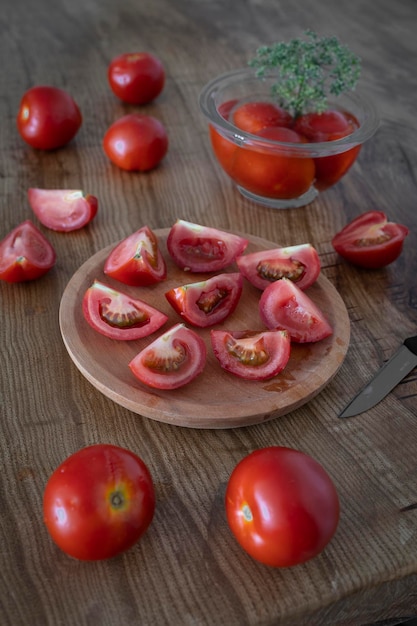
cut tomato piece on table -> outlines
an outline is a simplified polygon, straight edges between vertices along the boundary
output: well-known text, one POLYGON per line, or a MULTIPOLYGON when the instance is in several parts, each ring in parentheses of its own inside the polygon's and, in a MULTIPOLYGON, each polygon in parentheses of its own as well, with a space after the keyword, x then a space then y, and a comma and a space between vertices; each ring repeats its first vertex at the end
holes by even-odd
POLYGON ((239 269, 244 276, 256 287, 263 290, 270 284, 283 278, 287 278, 293 281, 302 290, 306 289, 316 281, 320 273, 321 265, 317 251, 310 243, 286 247, 280 247, 239 256, 236 260, 239 269))
POLYGON ((185 321, 197 327, 204 328, 219 323, 228 317, 235 309, 242 294, 243 278, 240 273, 226 273, 217 275, 205 281, 183 285, 172 289, 165 294, 168 301, 177 313, 181 315, 185 321))
POLYGON ((340 255, 353 264, 370 269, 377 269, 388 265, 397 259, 402 252, 404 240, 410 230, 403 225, 388 221, 387 216, 382 211, 370 211, 358 216, 333 237, 332 242, 333 247, 340 255))
POLYGON ((56 254, 54 248, 42 233, 29 219, 14 228, 0 243, 0 279, 12 283, 34 280, 42 276, 52 268, 56 261, 56 254))
POLYGON ((193 272, 215 272, 223 270, 235 260, 246 248, 249 242, 246 238, 215 228, 203 226, 180 219, 171 227, 167 240, 168 251, 173 260, 182 270, 193 272))
POLYGON ((177 324, 156 339, 134 357, 129 366, 134 375, 143 383, 151 387, 161 389, 175 389, 189 383, 203 371, 206 361, 206 345, 203 339, 194 331, 188 328, 183 324, 177 324))
POLYGON ((42 224, 48 228, 58 231, 71 231, 82 228, 94 218, 98 209, 98 201, 96 197, 90 194, 84 195, 83 191, 79 190, 53 189, 48 189, 30 188, 28 191, 28 198, 30 206, 42 224))
POLYGON ((287 331, 240 331, 212 330, 210 335, 213 351, 222 368, 238 377, 250 380, 264 380, 272 378, 281 372, 287 364, 290 356, 291 344, 290 337, 287 331))
POLYGON ((105 262, 104 269, 104 273, 125 284, 136 286, 144 286, 156 283, 165 279, 167 274, 166 264, 159 247, 157 238, 153 231, 147 226, 144 226, 121 241, 110 253, 105 262))
POLYGON ((332 328, 319 308, 306 294, 289 279, 284 278, 271 284, 263 291, 259 303, 259 311, 262 320, 269 329, 287 330, 290 335, 292 341, 299 343, 314 342, 319 341, 332 334, 332 328))
POLYGON ((94 281, 84 294, 82 305, 84 317, 93 329, 105 336, 117 340, 133 340, 145 337, 160 329, 167 320, 168 316, 141 300, 133 298, 98 281, 94 281))

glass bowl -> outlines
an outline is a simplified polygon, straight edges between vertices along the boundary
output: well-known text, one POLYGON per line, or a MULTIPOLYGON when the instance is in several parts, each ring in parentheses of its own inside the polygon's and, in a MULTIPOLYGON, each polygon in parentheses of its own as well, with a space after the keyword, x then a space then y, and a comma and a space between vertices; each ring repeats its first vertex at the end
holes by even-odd
POLYGON ((199 105, 209 124, 209 130, 212 147, 219 164, 235 183, 242 195, 254 201, 273 208, 291 208, 304 206, 312 202, 319 192, 335 184, 344 176, 356 159, 362 144, 374 134, 378 125, 377 115, 373 105, 355 92, 351 92, 329 101, 329 108, 342 112, 357 122, 358 127, 349 135, 329 141, 298 143, 291 143, 259 136, 242 130, 229 121, 237 107, 248 102, 272 102, 271 89, 273 78, 259 79, 252 68, 243 68, 220 75, 205 85, 199 97, 199 105))

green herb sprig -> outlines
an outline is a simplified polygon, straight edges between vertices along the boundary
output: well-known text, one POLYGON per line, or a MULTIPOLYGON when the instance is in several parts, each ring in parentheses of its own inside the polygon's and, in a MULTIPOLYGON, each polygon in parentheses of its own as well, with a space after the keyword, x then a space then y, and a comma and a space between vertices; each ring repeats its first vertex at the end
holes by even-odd
POLYGON ((258 48, 256 57, 248 62, 251 67, 257 68, 256 74, 260 79, 271 75, 277 78, 272 87, 272 94, 279 105, 287 110, 295 117, 312 111, 317 112, 324 112, 328 107, 328 97, 332 95, 337 96, 344 92, 354 89, 359 78, 361 69, 361 59, 355 55, 335 37, 319 37, 314 31, 308 30, 304 32, 307 39, 296 38, 287 43, 280 42, 270 46, 263 46, 258 48))

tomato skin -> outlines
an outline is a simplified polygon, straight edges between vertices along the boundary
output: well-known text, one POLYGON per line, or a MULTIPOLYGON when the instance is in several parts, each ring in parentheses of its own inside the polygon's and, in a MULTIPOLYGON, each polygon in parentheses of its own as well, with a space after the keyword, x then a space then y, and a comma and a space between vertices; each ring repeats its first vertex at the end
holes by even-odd
POLYGON ((77 104, 70 94, 59 88, 48 86, 36 86, 26 91, 22 97, 17 116, 17 128, 23 140, 35 149, 46 150, 52 150, 62 147, 71 141, 78 131, 82 123, 82 115, 77 104))
POLYGON ((145 463, 131 451, 109 444, 99 444, 86 447, 68 457, 50 476, 45 489, 43 502, 44 522, 53 540, 66 554, 80 560, 89 561, 108 559, 132 547, 147 530, 153 518, 155 507, 155 497, 152 477, 145 463))
POLYGON ((172 327, 136 355, 129 364, 132 373, 144 384, 153 388, 171 390, 181 387, 190 382, 202 372, 205 366, 207 350, 204 340, 194 331, 188 328, 181 323, 172 327))
POLYGON ((97 213, 98 207, 98 201, 96 197, 90 194, 85 195, 81 190, 53 189, 48 189, 30 188, 28 191, 28 200, 31 207, 37 217, 43 225, 50 229, 63 232, 67 232, 79 229, 83 227, 93 219, 97 213))
POLYGON ((165 71, 162 62, 155 56, 146 52, 138 52, 134 53, 125 53, 118 56, 112 60, 108 68, 108 82, 114 94, 124 102, 135 105, 141 105, 149 103, 157 97, 161 92, 165 83, 165 71))
POLYGON ((103 138, 103 147, 107 156, 115 165, 124 170, 145 172, 154 169, 166 155, 168 148, 168 137, 164 126, 156 117, 133 113, 121 117, 109 127, 103 138))
POLYGON ((105 262, 104 269, 105 274, 125 284, 133 286, 145 286, 154 284, 165 279, 167 274, 167 269, 166 264, 159 247, 157 238, 155 234, 149 227, 145 225, 121 241, 110 253, 105 262))
POLYGON ((114 289, 96 280, 85 292, 82 303, 83 314, 86 320, 94 330, 105 336, 115 340, 136 340, 147 336, 155 332, 167 322, 168 316, 145 302, 114 289))
POLYGON ((285 331, 241 331, 211 330, 210 337, 213 351, 222 368, 239 377, 248 380, 267 380, 279 374, 287 365, 290 355, 290 335, 285 331))
POLYGON ((243 279, 241 273, 226 273, 217 275, 205 281, 185 285, 169 290, 165 295, 168 301, 177 313, 188 323, 201 328, 205 328, 221 322, 234 312, 242 295, 243 279))
POLYGON ((236 261, 239 269, 244 276, 256 287, 263 290, 270 284, 284 277, 293 281, 300 289, 304 290, 311 286, 317 279, 320 273, 321 265, 317 250, 310 244, 300 244, 300 245, 278 248, 264 251, 260 251, 238 257, 236 261))
POLYGON ((336 252, 353 264, 370 269, 376 269, 387 266, 398 258, 402 251, 404 240, 410 230, 403 225, 388 221, 387 216, 382 211, 369 211, 355 218, 333 237, 332 244, 336 252))
POLYGON ((56 259, 56 254, 54 249, 50 243, 37 227, 30 220, 26 220, 14 228, 0 243, 0 280, 12 283, 34 280, 44 275, 55 265, 56 259))
POLYGON ((270 102, 247 102, 237 107, 232 114, 232 121, 234 125, 243 130, 252 134, 256 134, 266 127, 276 126, 277 127, 288 127, 292 124, 293 120, 292 116, 286 111, 280 107, 270 102))
POLYGON ((336 487, 327 472, 315 459, 300 451, 286 447, 273 446, 256 450, 241 460, 232 471, 226 490, 225 503, 227 519, 230 529, 240 545, 251 557, 264 564, 274 567, 291 567, 310 560, 323 551, 335 534, 339 522, 340 506, 336 487))
POLYGON ((319 341, 331 335, 333 331, 330 325, 317 305, 294 283, 288 279, 284 278, 271 284, 263 291, 259 303, 259 311, 261 319, 269 329, 287 330, 293 342, 299 343, 314 342, 319 341))

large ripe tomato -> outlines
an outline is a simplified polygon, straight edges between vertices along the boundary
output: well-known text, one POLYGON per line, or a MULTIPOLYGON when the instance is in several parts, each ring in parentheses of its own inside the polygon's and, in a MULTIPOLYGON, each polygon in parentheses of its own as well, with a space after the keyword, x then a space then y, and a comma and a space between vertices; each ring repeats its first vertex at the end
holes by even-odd
POLYGON ((336 487, 327 472, 315 459, 300 451, 285 447, 273 446, 254 451, 240 461, 234 469, 227 484, 225 503, 228 524, 237 541, 250 556, 264 564, 275 567, 287 567, 306 562, 319 554, 328 544, 336 532, 339 520, 340 506, 336 487))
POLYGON ((384 267, 398 258, 402 250, 404 240, 409 231, 406 226, 388 221, 387 217, 382 211, 370 211, 358 216, 333 237, 332 244, 335 250, 348 261, 359 266, 372 269, 384 267))
POLYGON ((90 194, 85 195, 81 190, 51 189, 46 189, 30 188, 28 191, 28 200, 31 207, 35 214, 43 225, 53 230, 65 232, 76 230, 82 228, 94 218, 98 209, 98 201, 96 197, 90 194))
POLYGON ((105 262, 104 269, 104 273, 125 284, 136 286, 145 286, 156 283, 165 279, 167 272, 166 264, 158 245, 158 240, 155 234, 149 227, 145 225, 135 232, 121 241, 110 253, 105 262))
POLYGON ((288 127, 292 124, 293 120, 292 116, 285 110, 273 103, 260 101, 250 102, 242 104, 235 109, 232 115, 232 121, 235 126, 249 133, 256 134, 266 127, 276 126, 277 127, 288 127))
POLYGON ((213 351, 222 368, 239 377, 249 380, 265 380, 274 377, 284 369, 288 362, 290 355, 290 335, 285 331, 234 331, 212 330, 210 335, 213 351))
POLYGON ((146 464, 131 451, 110 444, 99 444, 83 448, 66 459, 53 473, 48 480, 44 494, 43 506, 45 523, 54 542, 68 555, 81 560, 100 560, 112 557, 132 547, 146 531, 153 518, 155 506, 155 496, 152 478, 146 464))
POLYGON ((295 283, 286 278, 270 284, 263 292, 259 302, 260 317, 268 329, 274 329, 287 330, 290 335, 292 341, 299 343, 314 342, 322 340, 332 334, 332 328, 319 308, 295 283))
POLYGON ((277 248, 269 250, 255 252, 238 257, 236 261, 240 271, 255 287, 263 290, 271 283, 284 278, 292 280, 300 289, 305 290, 314 283, 320 274, 321 265, 317 250, 310 244, 302 244, 293 246, 277 248))
POLYGON ((224 273, 200 282, 185 285, 169 290, 165 295, 168 301, 177 313, 188 323, 198 327, 203 328, 222 322, 236 309, 242 293, 243 278, 241 273, 224 273))
POLYGON ((188 328, 183 324, 177 324, 160 336, 135 356, 129 365, 134 375, 144 384, 151 387, 161 389, 175 389, 189 383, 203 371, 206 361, 206 346, 204 340, 194 331, 188 328))
POLYGON ((246 248, 248 244, 248 240, 238 235, 214 228, 208 227, 178 219, 171 228, 167 240, 168 252, 176 264, 183 270, 193 272, 217 272, 222 270, 232 263, 246 248))
POLYGON ((0 243, 0 279, 11 283, 34 280, 42 276, 54 266, 56 259, 56 254, 54 249, 50 243, 37 227, 28 219, 13 229, 0 243))
POLYGON ((124 102, 135 105, 140 105, 148 103, 156 98, 161 92, 164 86, 165 80, 165 73, 164 68, 160 60, 155 56, 146 52, 139 52, 121 54, 112 60, 108 68, 108 78, 109 84, 114 94, 120 98, 124 102))
POLYGON ((103 147, 107 156, 115 165, 124 170, 131 171, 149 171, 157 166, 167 153, 168 147, 168 137, 164 125, 154 117, 135 113, 123 116, 110 126, 105 134, 103 141, 103 147))
POLYGON ((114 289, 96 280, 85 292, 82 303, 84 317, 93 329, 107 337, 117 340, 133 340, 145 337, 158 330, 168 320, 168 316, 145 302, 114 289))
POLYGON ((66 145, 77 133, 82 123, 82 116, 78 106, 72 97, 65 90, 49 86, 37 86, 28 90, 22 97, 17 117, 17 125, 19 133, 26 143, 37 149, 52 150, 66 145))

